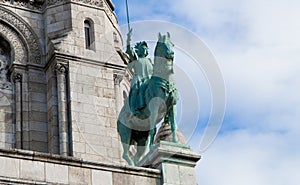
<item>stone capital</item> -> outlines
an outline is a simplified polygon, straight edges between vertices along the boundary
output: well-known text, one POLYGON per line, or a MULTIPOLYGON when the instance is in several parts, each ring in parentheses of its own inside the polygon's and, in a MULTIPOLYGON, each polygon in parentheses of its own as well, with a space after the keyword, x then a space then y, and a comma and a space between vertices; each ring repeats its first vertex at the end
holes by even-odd
POLYGON ((116 85, 120 85, 120 84, 123 79, 123 75, 119 74, 115 74, 113 75, 114 79, 114 84, 116 85))
POLYGON ((12 78, 13 76, 13 80, 16 84, 16 82, 21 82, 22 80, 22 76, 24 76, 20 73, 17 72, 13 73, 13 74, 12 78))
POLYGON ((56 71, 62 74, 65 74, 68 69, 67 65, 63 63, 57 63, 54 68, 56 71))

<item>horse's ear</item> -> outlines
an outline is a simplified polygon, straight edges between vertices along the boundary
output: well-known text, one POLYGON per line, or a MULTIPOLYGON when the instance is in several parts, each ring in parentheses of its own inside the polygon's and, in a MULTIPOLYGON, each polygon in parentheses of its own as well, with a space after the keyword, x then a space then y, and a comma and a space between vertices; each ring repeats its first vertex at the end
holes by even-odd
POLYGON ((162 40, 162 36, 160 32, 158 34, 158 39, 159 41, 162 40))
POLYGON ((170 34, 171 33, 167 32, 167 38, 170 39, 170 34))

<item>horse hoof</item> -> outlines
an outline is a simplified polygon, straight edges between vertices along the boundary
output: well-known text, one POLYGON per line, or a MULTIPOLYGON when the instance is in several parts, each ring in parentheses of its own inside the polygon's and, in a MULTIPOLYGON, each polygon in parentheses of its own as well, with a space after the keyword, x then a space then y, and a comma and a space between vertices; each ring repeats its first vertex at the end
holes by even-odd
POLYGON ((134 163, 130 157, 126 155, 124 156, 123 154, 123 158, 126 162, 127 160, 128 165, 130 166, 134 166, 134 163))

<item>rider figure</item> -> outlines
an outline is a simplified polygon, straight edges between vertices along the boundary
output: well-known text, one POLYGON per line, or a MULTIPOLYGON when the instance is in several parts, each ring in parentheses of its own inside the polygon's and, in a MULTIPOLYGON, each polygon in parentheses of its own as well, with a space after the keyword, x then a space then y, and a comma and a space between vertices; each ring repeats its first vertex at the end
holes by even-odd
POLYGON ((132 79, 130 92, 129 95, 129 103, 131 111, 134 114, 138 114, 141 109, 145 107, 144 92, 144 85, 151 77, 153 73, 153 65, 150 59, 148 57, 147 59, 148 51, 148 46, 146 42, 144 41, 140 42, 135 45, 135 51, 134 49, 130 47, 130 43, 131 39, 132 30, 131 28, 127 35, 127 45, 126 52, 129 56, 130 60, 128 65, 128 69, 133 69, 134 71, 133 79, 132 79))

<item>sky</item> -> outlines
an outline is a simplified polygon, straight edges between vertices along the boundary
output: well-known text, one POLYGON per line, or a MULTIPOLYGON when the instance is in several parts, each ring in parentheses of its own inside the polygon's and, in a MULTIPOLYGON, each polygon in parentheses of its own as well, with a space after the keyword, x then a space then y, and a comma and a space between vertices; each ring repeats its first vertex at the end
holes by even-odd
MULTIPOLYGON (((218 135, 205 151, 200 151, 199 147, 206 125, 208 118, 205 114, 210 114, 207 110, 212 108, 212 102, 209 95, 201 95, 207 93, 211 84, 205 84, 205 75, 192 76, 196 93, 201 104, 201 109, 193 108, 199 112, 200 117, 196 124, 193 134, 188 136, 188 140, 194 151, 201 153, 202 158, 196 167, 197 183, 203 185, 298 185, 300 181, 299 173, 300 169, 300 98, 299 94, 300 88, 300 21, 300 1, 294 0, 253 0, 249 1, 227 0, 174 0, 170 1, 152 0, 129 0, 130 22, 140 22, 152 20, 167 22, 181 26, 199 37, 206 45, 214 56, 216 62, 221 72, 225 87, 226 103, 224 119, 218 135)), ((120 26, 126 24, 126 15, 125 0, 113 0, 120 26)), ((185 52, 189 53, 193 58, 193 53, 185 52)), ((180 71, 180 61, 178 65, 180 71)))

